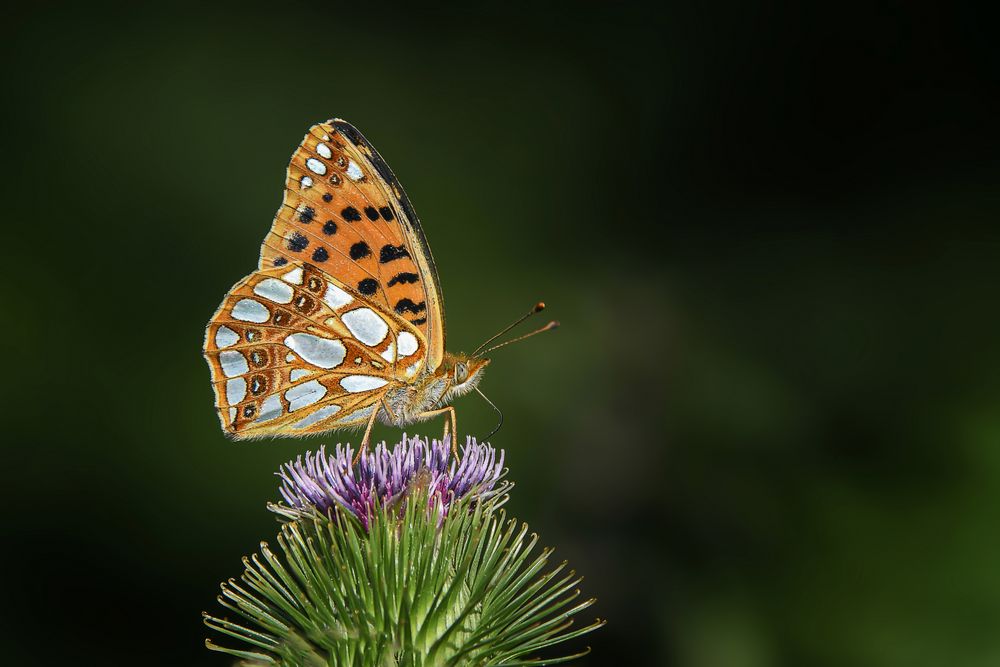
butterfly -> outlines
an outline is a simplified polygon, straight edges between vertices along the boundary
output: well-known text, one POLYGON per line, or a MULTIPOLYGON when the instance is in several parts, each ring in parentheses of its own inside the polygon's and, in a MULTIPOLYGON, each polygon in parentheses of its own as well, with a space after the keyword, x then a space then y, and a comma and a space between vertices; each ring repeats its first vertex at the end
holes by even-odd
MULTIPOLYGON (((203 350, 210 369, 217 410, 224 432, 237 439, 277 436, 304 436, 345 428, 365 428, 359 453, 366 448, 375 419, 399 427, 441 416, 445 417, 444 433, 458 434, 453 399, 475 390, 489 402, 477 387, 490 360, 482 355, 500 346, 482 348, 545 306, 540 304, 468 355, 445 352, 445 321, 440 282, 430 248, 408 198, 385 161, 356 128, 343 120, 335 119, 312 126, 288 165, 283 201, 262 246, 257 270, 234 285, 208 324, 203 350)), ((544 327, 503 345, 558 326, 552 321, 544 327)))

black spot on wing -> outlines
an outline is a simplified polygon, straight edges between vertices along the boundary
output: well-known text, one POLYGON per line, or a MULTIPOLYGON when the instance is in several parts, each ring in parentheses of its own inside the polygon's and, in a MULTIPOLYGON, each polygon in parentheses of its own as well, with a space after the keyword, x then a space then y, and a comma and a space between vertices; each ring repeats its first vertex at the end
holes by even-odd
POLYGON ((399 315, 408 312, 416 314, 426 310, 425 302, 415 303, 410 298, 403 298, 397 302, 394 308, 399 315))
POLYGON ((410 257, 409 253, 405 246, 405 245, 396 246, 388 244, 381 248, 380 253, 380 263, 387 263, 405 257, 410 257))
POLYGON ((315 210, 311 207, 305 207, 300 211, 299 216, 299 222, 307 224, 311 222, 315 215, 315 210))
POLYGON ((370 221, 377 221, 379 218, 379 214, 377 210, 372 206, 367 206, 364 210, 365 215, 367 216, 370 221))
POLYGON ((331 202, 333 198, 332 194, 328 193, 324 193, 322 197, 323 201, 327 203, 331 202))
POLYGON ((325 262, 329 257, 328 251, 322 247, 317 247, 312 256, 313 261, 318 262, 325 262))
POLYGON ((402 272, 395 275, 387 284, 388 288, 396 284, 411 284, 417 282, 419 278, 417 274, 410 272, 402 272))
POLYGON ((378 282, 371 278, 365 278, 358 283, 358 290, 363 294, 369 296, 374 294, 378 289, 378 282))
POLYGON ((334 235, 337 231, 337 225, 333 220, 329 220, 324 223, 323 232, 328 235, 334 235))
POLYGON ((388 221, 392 221, 394 219, 394 215, 391 208, 388 206, 384 206, 379 209, 379 211, 384 220, 388 221))
POLYGON ((283 257, 278 257, 273 260, 273 265, 277 267, 283 266, 283 265, 287 264, 287 259, 283 257))
POLYGON ((351 259, 356 261, 371 255, 372 254, 370 248, 367 243, 361 241, 352 245, 349 252, 351 259))
POLYGON ((361 216, 359 211, 352 206, 348 206, 341 211, 341 214, 344 219, 350 222, 355 222, 361 220, 361 216))
POLYGON ((411 320, 412 325, 421 325, 427 322, 426 317, 422 317, 422 318, 411 320))
POLYGON ((309 241, 306 237, 296 231, 292 236, 288 238, 287 248, 293 251, 299 252, 305 249, 309 245, 309 241))

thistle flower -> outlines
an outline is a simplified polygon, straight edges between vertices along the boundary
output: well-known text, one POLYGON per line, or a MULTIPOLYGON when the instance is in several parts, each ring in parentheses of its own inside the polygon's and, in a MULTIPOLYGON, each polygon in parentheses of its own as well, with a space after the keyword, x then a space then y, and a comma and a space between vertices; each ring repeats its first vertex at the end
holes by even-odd
POLYGON ((293 521, 314 509, 327 516, 337 505, 350 511, 367 527, 373 512, 380 507, 394 506, 419 486, 426 487, 429 506, 442 520, 454 502, 470 494, 481 501, 501 496, 513 485, 503 480, 504 453, 469 436, 459 462, 451 456, 450 437, 442 441, 422 439, 418 436, 408 439, 404 433, 403 440, 389 449, 383 442, 361 456, 357 466, 352 465, 353 449, 338 444, 334 454, 327 455, 324 447, 284 464, 276 474, 282 481, 279 491, 287 505, 272 505, 271 510, 293 521))
POLYGON ((321 449, 285 464, 278 473, 285 504, 269 506, 287 520, 280 526, 277 551, 262 541, 259 552, 245 559, 242 576, 223 583, 219 602, 234 618, 203 614, 206 626, 240 644, 230 648, 206 639, 207 647, 242 659, 241 665, 299 667, 340 664, 361 667, 447 667, 562 663, 589 652, 589 648, 567 655, 551 655, 551 649, 603 626, 602 619, 574 628, 574 618, 595 601, 580 598, 580 578, 563 563, 550 567, 551 549, 537 550, 538 536, 499 509, 511 484, 503 480, 503 453, 469 438, 460 461, 451 458, 450 443, 405 437, 390 450, 384 444, 363 455, 357 466, 352 466, 352 448, 338 446, 333 456, 321 449))

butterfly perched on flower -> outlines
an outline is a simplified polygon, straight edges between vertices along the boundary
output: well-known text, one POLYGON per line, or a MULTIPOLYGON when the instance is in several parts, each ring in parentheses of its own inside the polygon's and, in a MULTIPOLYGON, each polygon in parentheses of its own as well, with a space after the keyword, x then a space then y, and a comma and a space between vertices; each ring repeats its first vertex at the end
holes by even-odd
MULTIPOLYGON (((263 243, 257 270, 233 286, 208 324, 203 351, 210 367, 218 412, 224 432, 236 438, 309 435, 349 427, 365 427, 364 448, 375 420, 400 427, 437 416, 446 416, 445 429, 457 435, 453 398, 475 390, 489 361, 478 350, 470 356, 445 352, 445 326, 441 287, 431 252, 408 198, 384 160, 356 128, 340 119, 312 126, 288 165, 283 202, 263 243)), ((557 326, 553 321, 538 331, 557 326)))

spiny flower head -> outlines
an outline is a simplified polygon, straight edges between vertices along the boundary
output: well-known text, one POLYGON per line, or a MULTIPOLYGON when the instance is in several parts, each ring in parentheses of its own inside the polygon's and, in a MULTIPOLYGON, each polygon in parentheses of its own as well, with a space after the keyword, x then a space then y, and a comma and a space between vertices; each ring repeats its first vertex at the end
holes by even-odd
POLYGON ((287 505, 271 506, 276 512, 289 518, 295 518, 314 509, 325 515, 338 506, 352 512, 367 527, 373 512, 378 508, 395 504, 417 489, 425 489, 430 507, 443 519, 454 501, 471 494, 482 500, 504 494, 511 486, 503 479, 504 452, 468 437, 459 461, 452 456, 449 437, 442 441, 422 439, 418 436, 407 438, 405 433, 402 440, 390 449, 383 442, 362 454, 357 464, 352 466, 353 448, 337 444, 335 453, 328 455, 323 447, 287 463, 276 473, 281 480, 280 493, 287 505))

